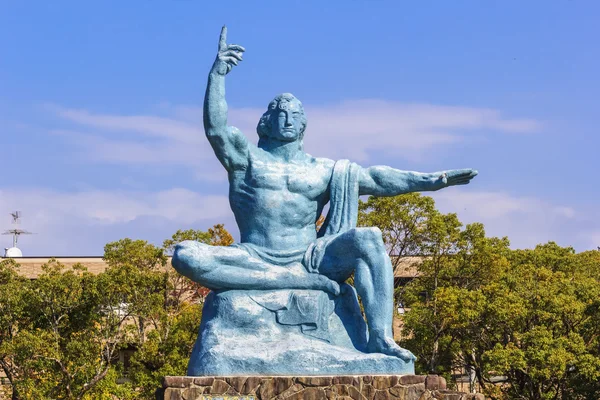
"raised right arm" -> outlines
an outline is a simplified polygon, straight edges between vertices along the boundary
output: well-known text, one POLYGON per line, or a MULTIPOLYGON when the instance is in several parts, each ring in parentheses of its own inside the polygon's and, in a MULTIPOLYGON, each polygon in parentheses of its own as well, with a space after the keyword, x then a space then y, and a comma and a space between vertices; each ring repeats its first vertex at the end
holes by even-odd
POLYGON ((223 27, 221 32, 218 55, 210 71, 204 102, 204 127, 206 135, 218 159, 229 172, 243 168, 247 165, 248 145, 247 139, 237 128, 227 125, 227 104, 225 98, 225 77, 238 62, 242 60, 242 53, 246 50, 242 47, 237 45, 226 45, 227 28, 223 27))

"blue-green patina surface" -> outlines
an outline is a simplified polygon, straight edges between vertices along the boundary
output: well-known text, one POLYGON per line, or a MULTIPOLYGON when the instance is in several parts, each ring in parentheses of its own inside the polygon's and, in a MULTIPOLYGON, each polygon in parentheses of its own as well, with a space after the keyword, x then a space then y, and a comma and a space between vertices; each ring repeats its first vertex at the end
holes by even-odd
POLYGON ((379 230, 375 228, 356 228, 359 195, 391 196, 418 191, 433 191, 449 186, 467 184, 478 173, 470 169, 425 173, 403 171, 384 166, 363 167, 345 160, 336 161, 313 157, 303 151, 303 140, 307 121, 301 102, 289 93, 279 95, 271 102, 258 124, 259 145, 251 144, 238 129, 227 125, 227 105, 225 99, 225 76, 241 61, 245 49, 238 45, 227 45, 225 26, 221 33, 217 57, 210 72, 204 105, 204 124, 206 135, 218 158, 227 171, 230 185, 229 200, 240 230, 241 242, 229 247, 216 247, 189 241, 179 244, 174 253, 173 266, 182 274, 213 290, 205 302, 199 334, 188 368, 188 375, 295 375, 354 374, 414 374, 414 355, 394 342, 392 332, 393 300, 393 270, 379 230), (316 234, 315 223, 328 202, 330 206, 324 226, 316 234), (354 272, 355 288, 343 283, 354 272), (362 299, 366 323, 358 306, 357 293, 362 299))

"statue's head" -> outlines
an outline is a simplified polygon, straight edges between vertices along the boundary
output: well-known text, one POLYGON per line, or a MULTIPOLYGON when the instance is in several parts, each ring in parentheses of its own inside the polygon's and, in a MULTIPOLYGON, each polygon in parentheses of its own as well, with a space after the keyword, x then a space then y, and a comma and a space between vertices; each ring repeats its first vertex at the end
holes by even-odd
POLYGON ((296 97, 289 93, 285 93, 275 97, 269 104, 268 109, 263 115, 260 120, 257 127, 257 133, 261 139, 271 138, 283 141, 290 141, 302 140, 306 129, 307 121, 302 104, 296 97))

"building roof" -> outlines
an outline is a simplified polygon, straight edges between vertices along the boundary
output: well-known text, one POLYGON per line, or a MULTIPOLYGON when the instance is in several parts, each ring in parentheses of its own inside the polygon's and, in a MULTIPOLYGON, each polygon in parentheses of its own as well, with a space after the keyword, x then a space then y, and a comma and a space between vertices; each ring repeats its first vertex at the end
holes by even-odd
POLYGON ((419 275, 417 267, 423 262, 424 258, 423 256, 414 256, 396 257, 392 256, 392 264, 395 265, 394 272, 394 278, 413 278, 419 275))
MULTIPOLYGON (((54 258, 60 263, 67 267, 71 267, 79 263, 85 266, 89 272, 96 274, 103 272, 107 267, 106 262, 100 257, 24 257, 14 258, 14 261, 20 265, 19 273, 29 279, 36 279, 42 272, 42 266, 50 260, 54 258)), ((8 258, 0 258, 0 260, 5 260, 8 258)))

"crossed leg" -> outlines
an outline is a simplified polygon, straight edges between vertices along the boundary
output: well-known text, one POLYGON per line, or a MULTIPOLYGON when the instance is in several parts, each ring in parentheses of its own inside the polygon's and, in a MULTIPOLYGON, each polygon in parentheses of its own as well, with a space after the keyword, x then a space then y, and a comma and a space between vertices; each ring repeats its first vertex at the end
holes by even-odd
POLYGON ((355 228, 329 239, 324 248, 324 252, 319 263, 319 273, 331 279, 340 283, 344 281, 354 272, 355 276, 354 283, 363 304, 369 330, 369 339, 367 347, 368 352, 382 353, 399 357, 406 361, 413 361, 417 358, 409 351, 398 346, 393 339, 392 327, 393 311, 393 269, 382 239, 381 231, 376 228, 355 228))
POLYGON ((320 259, 317 273, 308 273, 300 263, 284 266, 273 265, 251 256, 244 250, 233 247, 216 247, 190 241, 182 242, 176 247, 172 262, 177 271, 193 280, 211 289, 276 289, 289 288, 326 290, 336 295, 340 292, 337 282, 342 283, 354 272, 356 289, 363 303, 369 331, 368 351, 396 356, 408 361, 416 359, 412 353, 400 347, 394 342, 392 330, 393 306, 393 270, 378 228, 355 228, 341 234, 327 238, 320 259))
POLYGON ((213 246, 194 241, 183 241, 176 246, 172 260, 172 265, 179 273, 212 290, 229 289, 257 290, 272 289, 316 289, 328 291, 335 295, 339 294, 339 285, 323 275, 308 273, 300 262, 285 266, 274 265, 252 256, 242 248, 213 246))

